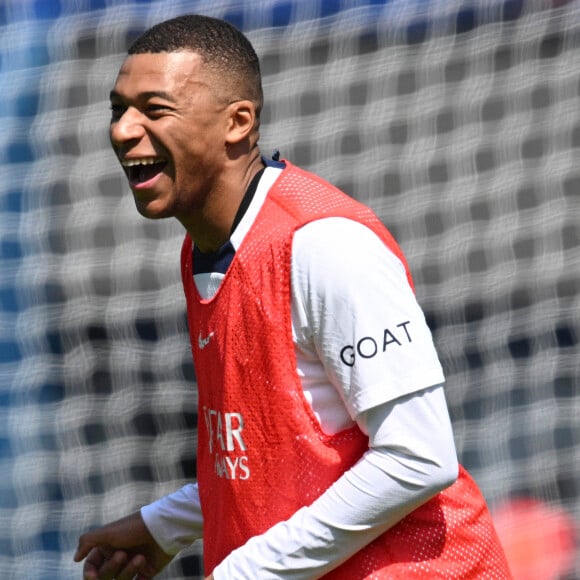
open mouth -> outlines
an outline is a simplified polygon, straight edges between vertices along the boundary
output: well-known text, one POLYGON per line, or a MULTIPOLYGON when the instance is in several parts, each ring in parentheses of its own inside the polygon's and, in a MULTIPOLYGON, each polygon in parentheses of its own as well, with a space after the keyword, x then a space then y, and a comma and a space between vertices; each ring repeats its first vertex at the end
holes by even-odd
POLYGON ((155 157, 143 157, 145 158, 131 159, 126 159, 122 161, 122 165, 128 178, 129 182, 131 186, 137 186, 142 185, 150 181, 162 172, 167 163, 165 160, 155 157))

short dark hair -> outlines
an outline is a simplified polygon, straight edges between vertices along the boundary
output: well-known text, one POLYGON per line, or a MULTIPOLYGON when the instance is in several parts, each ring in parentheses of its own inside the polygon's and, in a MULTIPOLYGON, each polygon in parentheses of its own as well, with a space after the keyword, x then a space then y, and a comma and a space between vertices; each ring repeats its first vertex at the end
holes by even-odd
POLYGON ((201 15, 192 14, 177 17, 157 24, 146 31, 134 41, 127 51, 129 55, 151 53, 191 51, 200 55, 207 66, 223 78, 232 78, 231 86, 238 91, 243 87, 243 93, 238 97, 256 102, 258 116, 262 107, 263 97, 260 66, 258 57, 252 45, 245 35, 234 26, 223 20, 201 15))

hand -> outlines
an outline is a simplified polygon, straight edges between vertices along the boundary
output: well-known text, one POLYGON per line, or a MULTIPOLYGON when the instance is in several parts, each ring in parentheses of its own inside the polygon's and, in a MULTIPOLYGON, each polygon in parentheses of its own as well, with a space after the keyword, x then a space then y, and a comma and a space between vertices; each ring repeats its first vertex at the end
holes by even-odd
POLYGON ((166 567, 173 557, 164 552, 151 535, 139 511, 131 515, 111 523, 81 536, 74 560, 79 562, 86 558, 83 570, 83 580, 89 580, 149 580, 166 567))

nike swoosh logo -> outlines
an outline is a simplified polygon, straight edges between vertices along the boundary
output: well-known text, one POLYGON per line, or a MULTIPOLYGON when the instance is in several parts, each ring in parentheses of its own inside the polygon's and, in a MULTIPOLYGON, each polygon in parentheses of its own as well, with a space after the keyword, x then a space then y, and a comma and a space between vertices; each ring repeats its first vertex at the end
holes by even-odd
POLYGON ((198 345, 200 350, 203 350, 209 343, 211 339, 214 335, 214 332, 211 332, 207 337, 203 338, 201 333, 200 331, 198 338, 198 345))

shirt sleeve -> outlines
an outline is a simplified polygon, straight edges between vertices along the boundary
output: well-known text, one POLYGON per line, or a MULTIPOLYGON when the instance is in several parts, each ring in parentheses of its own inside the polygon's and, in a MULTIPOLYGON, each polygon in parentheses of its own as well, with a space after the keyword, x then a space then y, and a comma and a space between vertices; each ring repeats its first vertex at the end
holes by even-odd
POLYGON ((324 366, 328 379, 338 390, 352 418, 373 407, 443 382, 444 376, 425 317, 408 282, 403 264, 372 230, 360 223, 344 218, 327 218, 309 223, 296 232, 293 243, 292 272, 293 329, 299 348, 313 350, 324 366))
POLYGON ((155 540, 166 554, 173 555, 202 537, 203 520, 197 484, 189 484, 175 492, 141 508, 141 514, 147 527, 155 540))
POLYGON ((360 418, 360 427, 369 433, 370 447, 363 457, 312 504, 297 511, 291 518, 275 525, 263 534, 252 538, 222 561, 213 571, 215 580, 246 580, 257 578, 264 580, 310 580, 321 577, 339 565, 438 492, 452 483, 457 477, 458 467, 451 428, 442 385, 372 408, 360 418))

